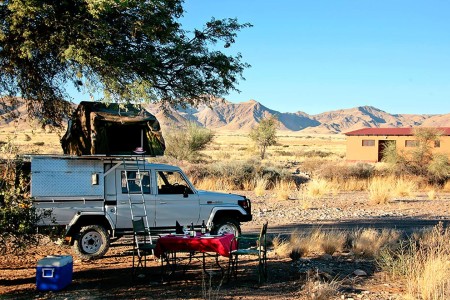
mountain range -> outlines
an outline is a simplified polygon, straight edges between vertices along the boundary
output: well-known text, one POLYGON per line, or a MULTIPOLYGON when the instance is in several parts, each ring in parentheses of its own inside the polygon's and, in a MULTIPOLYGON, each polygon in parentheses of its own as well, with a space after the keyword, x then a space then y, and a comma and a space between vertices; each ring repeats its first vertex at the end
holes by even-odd
MULTIPOLYGON (((425 114, 392 114, 371 106, 363 106, 324 112, 319 114, 311 115, 304 112, 280 112, 266 107, 255 100, 239 103, 235 103, 222 99, 215 99, 208 105, 200 105, 196 108, 192 107, 174 109, 169 107, 165 109, 168 113, 164 113, 163 107, 159 104, 146 104, 145 108, 157 117, 163 128, 169 126, 180 126, 189 121, 216 131, 248 131, 259 123, 262 118, 274 115, 279 119, 279 130, 305 133, 332 134, 343 133, 358 129, 370 127, 414 127, 418 126, 429 127, 450 127, 450 113, 433 115, 425 114)), ((0 127, 7 126, 13 119, 4 105, 0 110, 0 127)), ((26 116, 26 106, 22 100, 16 106, 16 115, 26 116)), ((24 126, 26 122, 20 122, 24 126)), ((26 121, 26 117, 21 119, 26 121)))
POLYGON ((300 131, 304 133, 336 134, 369 127, 414 127, 418 126, 429 127, 450 127, 450 113, 434 115, 424 114, 391 114, 372 106, 362 106, 346 109, 330 111, 314 115, 310 115, 304 112, 284 113, 268 108, 255 100, 239 103, 233 103, 222 99, 213 101, 210 106, 202 105, 196 108, 177 109, 167 108, 170 113, 164 113, 164 109, 158 104, 150 104, 145 107, 157 117, 163 127, 168 126, 176 126, 189 121, 213 130, 226 131, 247 131, 259 123, 261 119, 272 115, 277 116, 279 123, 279 130, 294 131, 300 131))

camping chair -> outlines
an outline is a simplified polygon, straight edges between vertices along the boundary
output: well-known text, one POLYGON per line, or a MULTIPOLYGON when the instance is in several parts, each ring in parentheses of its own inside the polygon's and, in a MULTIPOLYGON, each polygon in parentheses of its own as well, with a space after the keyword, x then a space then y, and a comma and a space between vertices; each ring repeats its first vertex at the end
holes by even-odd
POLYGON ((237 277, 238 265, 239 260, 239 256, 256 256, 258 259, 258 282, 261 283, 267 279, 267 254, 266 239, 267 229, 268 223, 267 222, 262 226, 259 237, 243 236, 238 236, 233 239, 231 243, 231 249, 235 249, 230 252, 229 260, 228 275, 229 280, 232 274, 236 280, 237 277), (246 248, 245 246, 251 246, 246 248))
POLYGON ((151 235, 149 229, 145 227, 144 220, 142 216, 140 219, 132 220, 134 240, 133 247, 133 279, 137 269, 141 268, 143 270, 146 266, 146 256, 152 254, 155 247, 157 245, 152 243, 151 235))

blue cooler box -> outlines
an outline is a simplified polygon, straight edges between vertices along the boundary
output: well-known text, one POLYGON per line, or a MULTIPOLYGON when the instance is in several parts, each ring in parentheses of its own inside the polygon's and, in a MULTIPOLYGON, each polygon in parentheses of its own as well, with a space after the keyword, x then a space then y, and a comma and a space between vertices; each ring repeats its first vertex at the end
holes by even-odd
POLYGON ((57 291, 62 289, 71 283, 73 270, 73 263, 72 256, 68 255, 63 255, 59 256, 48 256, 38 261, 36 272, 36 286, 38 290, 45 291, 57 291))

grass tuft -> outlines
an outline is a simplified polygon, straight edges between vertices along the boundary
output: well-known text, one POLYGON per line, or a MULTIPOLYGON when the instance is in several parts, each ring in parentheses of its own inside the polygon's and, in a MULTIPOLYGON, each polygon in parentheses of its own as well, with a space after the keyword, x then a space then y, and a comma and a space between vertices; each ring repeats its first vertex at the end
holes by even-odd
POLYGON ((389 203, 392 199, 393 198, 392 187, 392 183, 389 181, 383 178, 375 177, 369 183, 368 189, 369 195, 369 200, 370 204, 376 205, 379 204, 385 204, 389 203))

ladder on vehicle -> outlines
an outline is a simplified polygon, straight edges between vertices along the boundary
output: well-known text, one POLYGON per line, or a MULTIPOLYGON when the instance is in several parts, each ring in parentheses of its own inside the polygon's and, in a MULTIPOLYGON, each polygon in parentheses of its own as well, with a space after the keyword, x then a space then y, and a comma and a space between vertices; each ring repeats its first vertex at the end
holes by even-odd
MULTIPOLYGON (((149 185, 150 183, 150 172, 146 170, 146 164, 145 156, 133 156, 136 163, 135 167, 128 164, 130 163, 123 158, 124 174, 121 180, 125 180, 131 219, 133 227, 134 243, 134 250, 136 250, 138 258, 138 266, 143 267, 142 262, 142 257, 146 254, 142 252, 148 251, 149 247, 152 248, 153 244, 147 209, 145 202, 145 195, 143 178, 147 177, 149 185)), ((134 264, 134 256, 133 258, 133 266, 134 264)))

